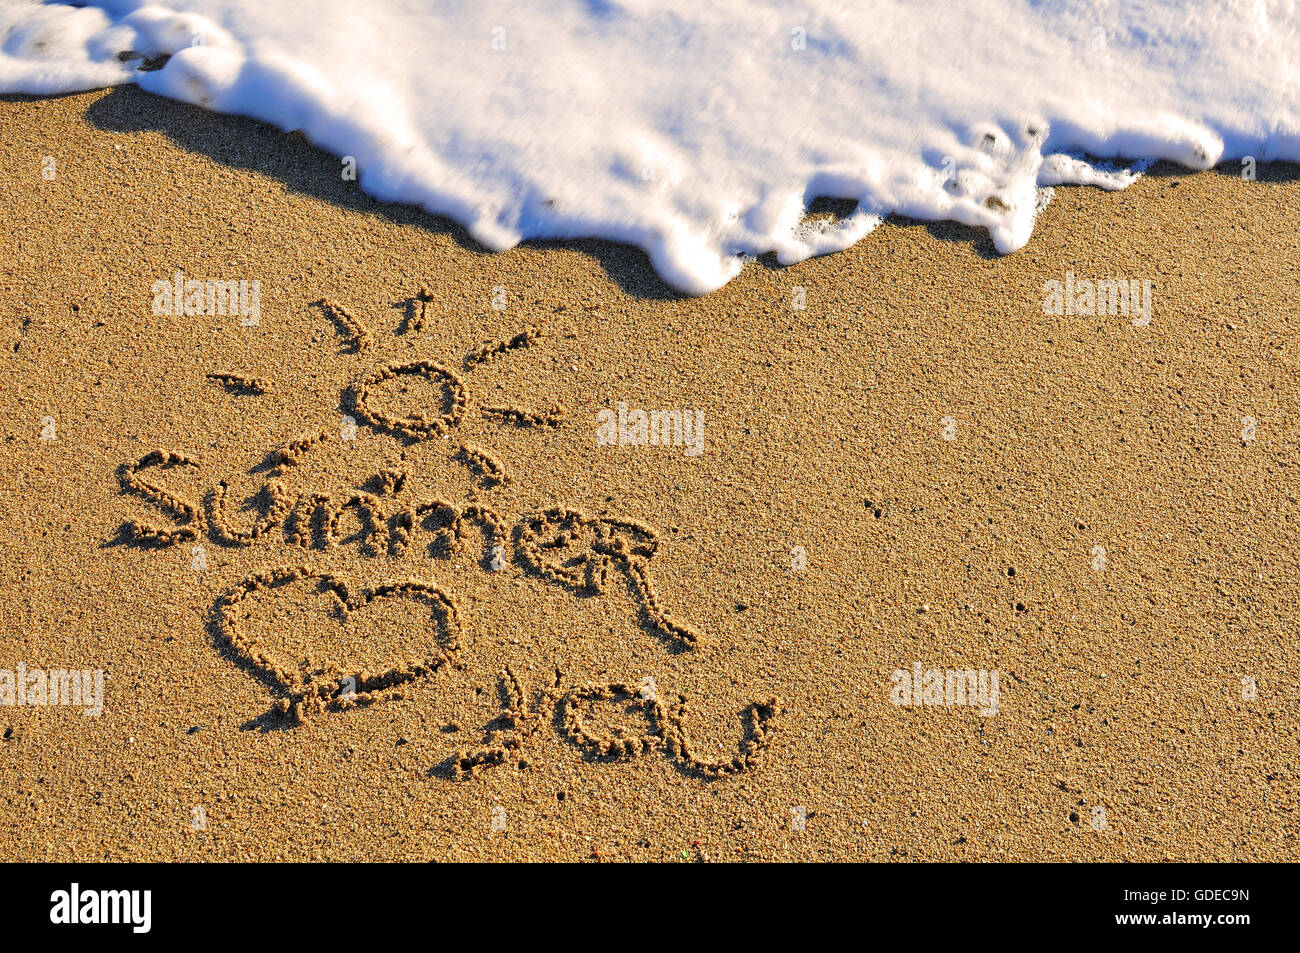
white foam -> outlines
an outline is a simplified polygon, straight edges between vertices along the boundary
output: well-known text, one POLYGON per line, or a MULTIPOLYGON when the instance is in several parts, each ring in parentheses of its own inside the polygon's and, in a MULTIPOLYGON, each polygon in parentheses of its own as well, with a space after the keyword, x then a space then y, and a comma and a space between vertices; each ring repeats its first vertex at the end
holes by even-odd
POLYGON ((172 0, 164 5, 108 0, 85 9, 0 0, 0 91, 44 94, 132 81, 155 93, 295 129, 338 156, 355 156, 363 189, 380 198, 413 203, 461 222, 486 247, 503 250, 526 238, 603 237, 642 246, 666 281, 691 294, 714 290, 735 275, 746 257, 774 251, 783 264, 848 247, 892 212, 983 227, 1003 254, 1023 246, 1054 184, 1123 188, 1137 173, 1084 160, 1083 155, 1172 160, 1196 169, 1238 157, 1300 160, 1300 115, 1297 105, 1300 23, 1294 0, 1167 0, 1019 2, 1008 0, 880 0, 869 5, 807 0, 797 8, 776 0, 575 0, 434 3, 417 0, 172 0), (841 223, 803 222, 805 205, 818 194, 858 200, 859 210, 841 223), (174 54, 162 69, 146 72, 117 56, 174 54))

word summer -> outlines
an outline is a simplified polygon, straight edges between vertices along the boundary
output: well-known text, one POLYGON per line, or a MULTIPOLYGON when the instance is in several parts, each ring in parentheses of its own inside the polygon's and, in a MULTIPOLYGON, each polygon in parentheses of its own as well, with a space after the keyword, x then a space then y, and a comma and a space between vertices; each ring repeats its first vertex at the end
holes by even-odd
POLYGON ((978 707, 980 716, 989 717, 997 714, 999 703, 999 670, 923 669, 922 662, 914 662, 911 671, 899 669, 892 674, 891 702, 896 705, 910 707, 915 705, 952 707, 969 705, 978 707))
POLYGON ((1152 316, 1152 291, 1155 284, 1149 280, 1125 279, 1076 279, 1073 271, 1067 271, 1065 283, 1052 279, 1043 284, 1043 313, 1056 316, 1114 316, 1119 315, 1132 317, 1135 326, 1144 326, 1150 323, 1152 316))
POLYGON ((186 279, 184 273, 178 270, 171 280, 161 279, 151 285, 153 314, 162 316, 238 315, 251 325, 260 321, 260 280, 198 280, 186 279))
POLYGON ((703 453, 703 412, 699 410, 629 410, 626 402, 619 401, 617 412, 603 408, 597 414, 597 446, 681 446, 687 455, 698 456, 703 453))
POLYGON ((99 717, 103 711, 104 672, 100 670, 29 669, 20 661, 15 671, 0 668, 0 706, 58 706, 82 708, 86 717, 99 717))
POLYGON ((136 934, 148 933, 151 928, 152 895, 150 890, 81 890, 79 884, 74 881, 69 890, 56 890, 51 895, 50 922, 57 925, 96 924, 130 924, 136 934))

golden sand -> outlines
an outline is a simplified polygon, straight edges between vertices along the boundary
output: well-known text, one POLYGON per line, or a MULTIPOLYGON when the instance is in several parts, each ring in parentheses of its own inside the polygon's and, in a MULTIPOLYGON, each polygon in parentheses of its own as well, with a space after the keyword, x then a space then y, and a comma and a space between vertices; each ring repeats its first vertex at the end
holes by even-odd
POLYGON ((672 295, 638 251, 599 242, 536 243, 489 255, 448 222, 367 199, 327 155, 265 126, 124 90, 0 104, 0 354, 0 669, 104 669, 103 715, 65 707, 0 706, 0 838, 18 859, 1052 859, 1297 859, 1300 782, 1300 503, 1300 183, 1292 166, 1261 167, 1259 181, 1161 168, 1122 193, 1059 189, 1025 250, 999 258, 981 232, 891 221, 850 251, 785 269, 759 261, 718 293, 693 300, 672 295), (1154 281, 1153 317, 1044 315, 1044 283, 1067 275, 1154 281), (598 446, 597 419, 618 406, 703 413, 703 449, 598 446), (892 703, 893 672, 924 668, 997 671, 999 709, 892 703), (230 314, 155 314, 153 286, 187 278, 260 281, 258 322, 230 314))

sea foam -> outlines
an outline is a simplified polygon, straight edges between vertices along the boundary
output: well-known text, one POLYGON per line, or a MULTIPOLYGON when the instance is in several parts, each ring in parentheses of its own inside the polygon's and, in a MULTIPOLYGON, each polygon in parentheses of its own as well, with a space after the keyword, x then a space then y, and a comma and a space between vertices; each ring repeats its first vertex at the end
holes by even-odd
POLYGON ((1140 162, 1101 163, 1095 157, 1171 160, 1196 170, 1236 158, 1300 160, 1300 24, 1294 0, 1052 0, 887 0, 849 4, 827 0, 570 0, 452 3, 411 0, 172 0, 164 5, 108 0, 84 7, 0 0, 0 91, 46 94, 133 82, 150 92, 301 131, 321 148, 354 159, 362 188, 380 199, 411 203, 458 221, 489 249, 506 249, 527 238, 601 237, 642 246, 666 281, 687 293, 707 293, 735 276, 747 258, 771 252, 784 264, 848 247, 892 213, 983 227, 1002 254, 1024 246, 1054 184, 1123 188, 1141 172, 1140 162), (856 211, 835 221, 806 218, 807 206, 817 195, 858 200, 856 211))

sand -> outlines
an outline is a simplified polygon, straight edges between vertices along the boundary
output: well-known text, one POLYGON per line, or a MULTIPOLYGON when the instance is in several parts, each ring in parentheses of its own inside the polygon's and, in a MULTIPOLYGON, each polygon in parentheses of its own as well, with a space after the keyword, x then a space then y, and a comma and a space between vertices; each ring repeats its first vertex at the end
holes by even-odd
POLYGON ((1300 185, 1295 167, 1260 165, 1259 180, 1161 167, 1124 192, 1059 189, 1024 251, 999 258, 982 232, 893 220, 848 252, 784 269, 760 260, 715 295, 683 299, 661 284, 641 252, 600 242, 534 244, 490 255, 449 222, 367 199, 334 158, 271 128, 122 89, 54 99, 0 101, 0 354, 0 668, 104 670, 103 715, 61 706, 0 706, 0 834, 7 858, 35 860, 1296 860, 1298 851, 1300 356, 1300 185), (1154 281, 1152 318, 1044 314, 1044 283, 1067 275, 1154 281), (598 414, 619 407, 701 412, 703 447, 598 445, 598 414), (922 667, 997 672, 998 707, 893 704, 893 673, 922 667), (154 285, 187 278, 260 281, 258 323, 229 314, 154 314, 154 285), (525 333, 526 340, 467 364, 471 352, 525 333), (328 496, 324 520, 288 515, 328 496), (361 678, 357 698, 338 693, 345 674, 361 678), (435 532, 458 513, 463 535, 435 532), (299 453, 276 450, 324 433, 299 453), (566 527, 568 548, 545 546, 566 527))

